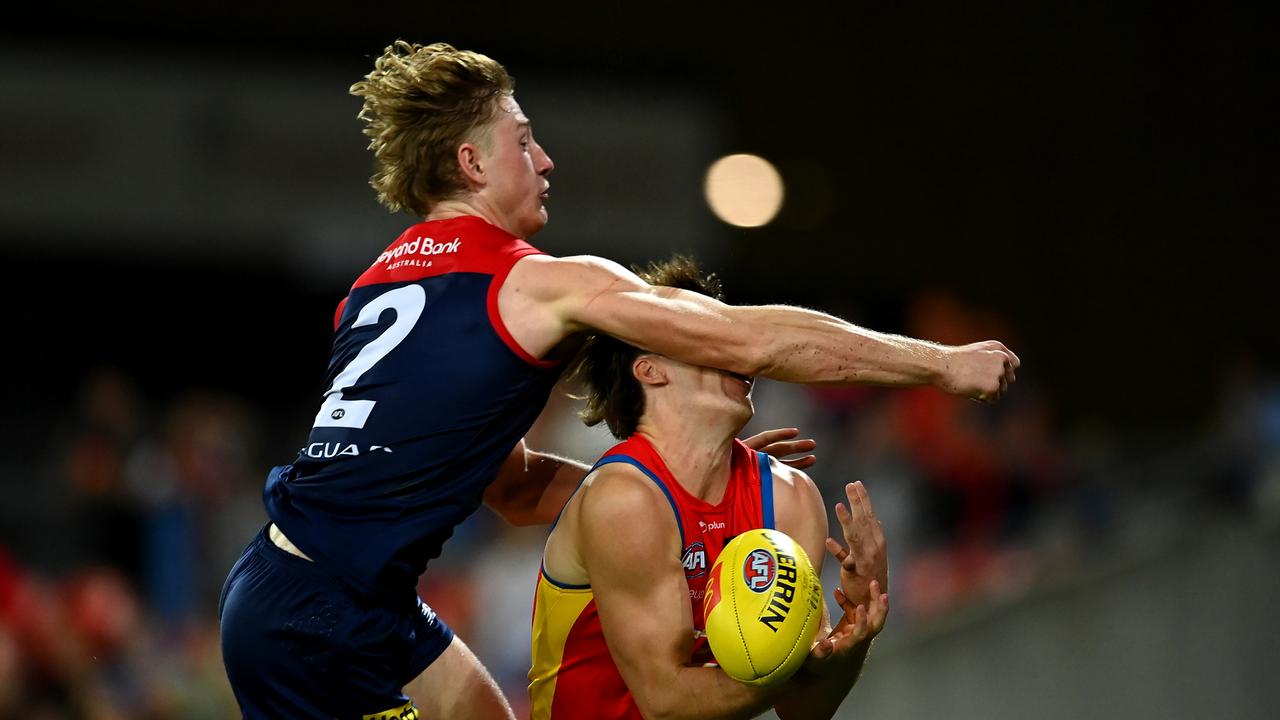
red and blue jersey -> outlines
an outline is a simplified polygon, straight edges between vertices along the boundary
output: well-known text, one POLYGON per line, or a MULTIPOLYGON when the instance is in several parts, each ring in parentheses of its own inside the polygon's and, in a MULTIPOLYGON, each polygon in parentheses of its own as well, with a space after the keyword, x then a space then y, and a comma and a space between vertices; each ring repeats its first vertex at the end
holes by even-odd
POLYGON ((302 552, 356 591, 371 597, 410 599, 418 577, 461 521, 475 511, 503 461, 539 415, 560 372, 556 364, 531 357, 514 340, 498 315, 498 292, 518 259, 541 251, 477 217, 466 216, 412 225, 359 277, 338 309, 324 397, 306 445, 292 465, 274 468, 263 493, 269 516, 302 552))
MULTIPOLYGON (((533 720, 639 720, 642 716, 608 650, 590 585, 564 584, 549 576, 544 569, 539 575, 535 599, 529 693, 533 720)), ((773 528, 773 483, 768 456, 751 450, 738 440, 733 443, 729 481, 720 500, 714 504, 690 494, 673 476, 654 447, 643 436, 635 435, 608 451, 591 470, 610 463, 628 463, 639 469, 663 491, 673 511, 680 534, 682 563, 691 605, 695 645, 688 663, 701 664, 714 660, 704 638, 703 606, 709 571, 726 544, 739 533, 758 528, 773 528)))

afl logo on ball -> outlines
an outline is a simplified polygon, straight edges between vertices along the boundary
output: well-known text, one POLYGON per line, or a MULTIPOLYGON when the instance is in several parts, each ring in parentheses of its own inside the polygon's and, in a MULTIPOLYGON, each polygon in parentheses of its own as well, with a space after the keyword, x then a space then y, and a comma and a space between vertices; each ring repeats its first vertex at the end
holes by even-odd
POLYGON ((756 549, 751 552, 746 559, 743 569, 743 577, 748 589, 756 593, 766 592, 773 585, 776 575, 776 562, 774 556, 766 549, 756 549))

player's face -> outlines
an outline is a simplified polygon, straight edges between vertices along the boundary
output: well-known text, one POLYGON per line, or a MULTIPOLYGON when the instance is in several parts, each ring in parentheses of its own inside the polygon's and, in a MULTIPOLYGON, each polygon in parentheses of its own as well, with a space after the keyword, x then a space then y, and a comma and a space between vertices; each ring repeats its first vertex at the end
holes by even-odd
POLYGON ((541 229, 548 220, 545 204, 550 186, 547 177, 554 167, 550 157, 534 139, 530 122, 514 99, 507 94, 499 99, 497 116, 488 126, 488 136, 483 145, 488 183, 483 191, 501 226, 518 237, 527 238, 541 229))
POLYGON ((694 406, 712 409, 716 412, 723 412, 744 424, 752 417, 754 410, 751 394, 754 384, 753 378, 715 369, 689 365, 664 358, 668 366, 667 371, 672 386, 684 401, 694 406))

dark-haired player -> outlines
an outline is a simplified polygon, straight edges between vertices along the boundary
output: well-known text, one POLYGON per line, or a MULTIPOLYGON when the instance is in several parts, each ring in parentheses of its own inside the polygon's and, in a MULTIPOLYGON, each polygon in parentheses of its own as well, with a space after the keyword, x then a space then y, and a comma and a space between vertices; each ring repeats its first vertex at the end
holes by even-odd
POLYGON ((406 229, 358 278, 338 311, 324 395, 306 446, 292 464, 272 469, 263 494, 270 522, 228 575, 221 606, 222 646, 228 675, 245 717, 415 717, 420 707, 429 717, 511 717, 511 710, 482 666, 416 595, 416 581, 459 523, 485 501, 513 522, 550 522, 586 468, 528 451, 521 438, 539 413, 580 333, 593 329, 691 364, 797 382, 927 384, 983 401, 995 400, 1013 379, 1018 360, 997 341, 950 347, 867 331, 827 315, 790 307, 732 307, 695 293, 650 286, 618 265, 595 257, 551 258, 525 242, 545 225, 551 160, 534 139, 532 127, 512 95, 512 81, 500 63, 441 44, 426 46, 397 42, 375 61, 374 70, 351 90, 364 100, 361 116, 377 163, 372 183, 384 205, 424 219, 406 229))
MULTIPOLYGON (((885 537, 861 482, 847 486, 848 508, 837 506, 849 551, 827 538, 826 516, 818 490, 804 472, 770 460, 734 438, 753 415, 752 378, 718 370, 694 366, 603 336, 592 336, 578 355, 576 373, 587 389, 587 424, 605 423, 621 442, 604 454, 566 505, 547 541, 535 602, 529 694, 533 720, 639 720, 643 717, 713 720, 751 716, 773 706, 783 720, 831 717, 858 677, 872 638, 882 629, 888 610, 885 537), (741 532, 761 527, 779 529, 800 543, 820 575, 826 541, 841 563, 841 587, 833 594, 844 615, 833 631, 824 607, 819 639, 806 666, 788 683, 764 689, 733 681, 718 668, 704 666, 712 658, 701 636, 708 573, 726 543, 741 532)), ((690 260, 680 259, 653 266, 641 276, 651 284, 679 287, 719 298, 718 282, 701 275, 690 260)))

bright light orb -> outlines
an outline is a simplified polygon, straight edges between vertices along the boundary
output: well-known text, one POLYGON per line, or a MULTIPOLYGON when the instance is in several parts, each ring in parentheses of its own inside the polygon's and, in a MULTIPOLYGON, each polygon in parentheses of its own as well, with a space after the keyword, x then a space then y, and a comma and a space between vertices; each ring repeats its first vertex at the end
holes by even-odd
POLYGON ((704 189, 707 201, 715 215, 726 223, 739 227, 759 227, 768 223, 775 217, 782 205, 784 194, 784 187, 781 176, 771 163, 761 157, 748 154, 736 154, 721 158, 712 164, 706 175, 704 189))

